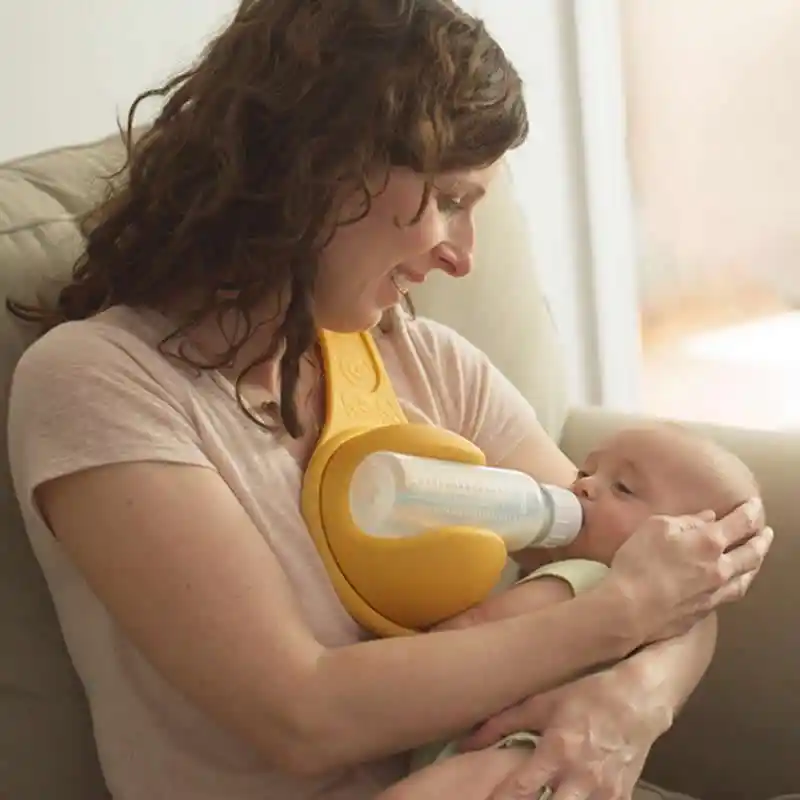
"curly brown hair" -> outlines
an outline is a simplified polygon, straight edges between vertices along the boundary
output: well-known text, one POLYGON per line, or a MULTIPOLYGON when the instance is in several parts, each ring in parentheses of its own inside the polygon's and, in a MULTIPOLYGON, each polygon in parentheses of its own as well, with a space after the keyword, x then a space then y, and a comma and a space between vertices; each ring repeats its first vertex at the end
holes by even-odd
POLYGON ((315 342, 312 300, 320 252, 332 235, 343 186, 364 192, 364 215, 373 197, 366 181, 376 171, 405 166, 426 177, 426 185, 416 222, 427 204, 435 174, 489 166, 527 137, 527 119, 520 78, 482 22, 445 0, 243 0, 231 23, 209 44, 198 63, 160 87, 141 94, 132 105, 123 134, 128 160, 107 199, 83 221, 86 247, 53 310, 12 305, 15 313, 49 328, 65 321, 85 319, 110 306, 168 308, 179 299, 198 299, 175 335, 211 315, 237 309, 245 323, 218 363, 192 364, 204 370, 229 364, 257 327, 251 312, 267 298, 284 291, 288 300, 272 345, 257 363, 273 358, 282 346, 280 420, 292 437, 302 433, 294 400, 301 358, 315 342), (134 117, 143 101, 162 97, 163 106, 153 125, 135 137, 134 117))

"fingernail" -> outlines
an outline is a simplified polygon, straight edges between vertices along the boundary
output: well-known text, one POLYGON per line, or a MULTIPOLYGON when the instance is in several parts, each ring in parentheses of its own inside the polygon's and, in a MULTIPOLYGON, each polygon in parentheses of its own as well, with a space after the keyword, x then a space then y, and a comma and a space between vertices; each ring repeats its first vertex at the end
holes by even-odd
POLYGON ((716 513, 712 510, 704 510, 697 516, 702 520, 707 522, 711 522, 715 521, 717 517, 716 513))
POLYGON ((747 502, 745 509, 745 513, 751 524, 755 524, 760 517, 763 506, 762 502, 760 498, 754 498, 747 502))

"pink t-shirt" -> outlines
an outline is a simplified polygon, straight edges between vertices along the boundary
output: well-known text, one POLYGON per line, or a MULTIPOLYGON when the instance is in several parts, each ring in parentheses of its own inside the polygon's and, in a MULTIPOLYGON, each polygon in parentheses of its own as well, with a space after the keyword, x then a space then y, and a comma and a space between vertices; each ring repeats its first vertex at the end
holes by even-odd
MULTIPOLYGON (((13 478, 30 539, 52 594, 69 652, 87 693, 103 772, 115 800, 369 800, 404 774, 404 756, 314 778, 292 777, 266 765, 256 752, 224 731, 161 678, 125 636, 63 552, 33 503, 33 491, 43 482, 87 468, 122 462, 154 460, 203 466, 219 472, 244 507, 284 569, 318 641, 328 647, 346 646, 367 637, 338 601, 298 510, 302 470, 275 438, 251 422, 237 406, 229 382, 212 372, 198 372, 161 355, 156 346, 170 329, 163 316, 117 306, 90 320, 60 325, 29 348, 16 370, 10 401, 9 446, 13 478)), ((479 350, 453 331, 429 320, 405 321, 392 333, 375 332, 376 341, 408 419, 450 429, 468 438, 484 450, 490 463, 498 463, 538 424, 530 406, 479 350)))

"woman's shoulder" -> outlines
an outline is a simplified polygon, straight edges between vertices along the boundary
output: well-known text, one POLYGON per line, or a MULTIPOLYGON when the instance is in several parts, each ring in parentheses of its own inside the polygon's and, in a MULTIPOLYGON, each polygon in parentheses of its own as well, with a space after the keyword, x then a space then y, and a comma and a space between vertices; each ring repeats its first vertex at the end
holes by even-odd
POLYGON ((13 375, 8 406, 8 451, 17 487, 30 487, 73 472, 128 461, 164 461, 205 466, 209 461, 202 450, 200 436, 193 413, 195 407, 188 382, 159 350, 160 332, 142 316, 125 311, 101 314, 91 319, 61 323, 34 342, 22 356, 13 375))
POLYGON ((164 338, 166 328, 160 315, 125 307, 114 307, 87 319, 64 322, 51 329, 35 340, 25 351, 20 359, 20 365, 32 360, 58 359, 61 364, 74 358, 88 360, 89 354, 96 356, 104 354, 109 359, 113 353, 135 352, 142 353, 152 352, 154 356, 159 355, 158 344, 164 338))
POLYGON ((175 371, 174 366, 158 347, 169 332, 161 317, 129 308, 115 307, 88 319, 62 323, 38 338, 24 351, 15 368, 13 384, 32 383, 63 384, 75 380, 83 382, 95 375, 125 375, 135 380, 137 376, 168 382, 175 371))
POLYGON ((50 330, 30 345, 20 358, 13 373, 8 401, 9 424, 21 431, 51 430, 55 424, 75 428, 91 425, 99 430, 120 431, 125 427, 166 428, 189 423, 194 408, 192 382, 185 369, 161 352, 159 345, 165 335, 160 324, 132 309, 113 309, 86 320, 65 322, 50 330))

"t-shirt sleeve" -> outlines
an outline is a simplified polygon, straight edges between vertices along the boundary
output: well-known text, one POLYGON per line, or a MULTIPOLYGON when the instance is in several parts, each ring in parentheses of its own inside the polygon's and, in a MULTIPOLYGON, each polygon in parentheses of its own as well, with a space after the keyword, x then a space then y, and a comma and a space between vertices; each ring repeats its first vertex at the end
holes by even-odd
POLYGON ((444 418, 450 428, 475 444, 486 454, 488 464, 499 464, 523 442, 532 437, 541 435, 541 426, 534 409, 515 386, 494 365, 485 353, 451 328, 429 320, 419 320, 415 325, 422 340, 419 344, 436 374, 430 376, 431 381, 436 380, 441 388, 438 392, 444 418))
POLYGON ((191 418, 191 405, 177 388, 179 381, 167 379, 172 370, 154 350, 149 356, 145 347, 138 356, 112 338, 105 338, 96 326, 68 323, 45 335, 27 350, 20 361, 13 378, 9 402, 8 436, 9 456, 17 494, 31 495, 38 486, 53 479, 95 467, 127 462, 155 461, 210 466, 191 418))

